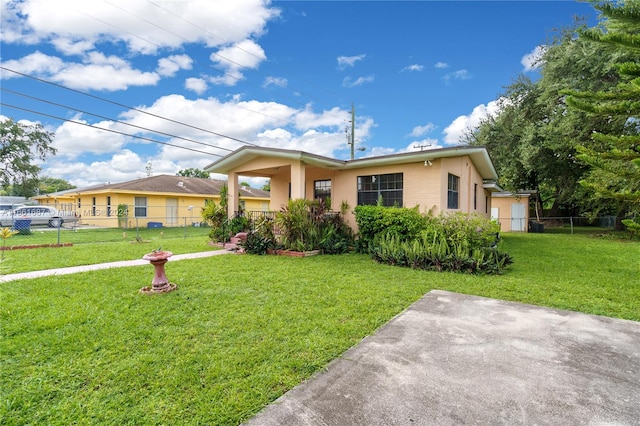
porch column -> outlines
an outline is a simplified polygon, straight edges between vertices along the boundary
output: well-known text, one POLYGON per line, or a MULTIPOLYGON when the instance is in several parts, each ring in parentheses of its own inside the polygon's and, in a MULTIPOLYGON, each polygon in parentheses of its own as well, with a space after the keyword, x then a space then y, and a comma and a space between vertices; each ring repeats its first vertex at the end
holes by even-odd
POLYGON ((228 218, 231 219, 235 217, 235 213, 239 208, 238 181, 238 177, 237 173, 233 172, 228 174, 228 184, 227 182, 228 190, 228 218))
POLYGON ((301 162, 296 162, 291 165, 291 199, 305 198, 305 193, 306 171, 305 164, 301 162))

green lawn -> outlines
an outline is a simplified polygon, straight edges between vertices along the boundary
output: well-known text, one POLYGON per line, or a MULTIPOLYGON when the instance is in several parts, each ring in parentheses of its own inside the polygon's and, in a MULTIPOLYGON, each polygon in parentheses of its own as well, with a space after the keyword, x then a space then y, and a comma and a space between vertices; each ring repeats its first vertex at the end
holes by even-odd
POLYGON ((301 258, 229 255, 168 263, 167 276, 180 287, 174 293, 152 296, 138 294, 138 289, 150 283, 152 272, 150 266, 109 270, 0 284, 0 359, 1 425, 41 424, 63 425, 74 424, 237 424, 251 417, 261 408, 314 373, 432 289, 441 289, 640 321, 640 243, 615 241, 581 235, 513 234, 504 236, 503 247, 515 257, 515 264, 502 276, 473 276, 412 270, 376 264, 364 255, 324 256, 301 258))
MULTIPOLYGON (((139 259, 145 254, 160 247, 178 254, 206 251, 216 249, 208 244, 208 228, 165 228, 161 229, 145 229, 124 231, 116 229, 87 229, 74 232, 66 229, 62 232, 61 243, 73 242, 73 247, 51 247, 30 249, 8 250, 4 252, 0 272, 6 274, 115 261, 139 259), (136 236, 142 241, 140 244, 136 236)), ((7 239, 7 246, 15 246, 57 243, 57 231, 34 231, 32 235, 15 235, 7 239)))

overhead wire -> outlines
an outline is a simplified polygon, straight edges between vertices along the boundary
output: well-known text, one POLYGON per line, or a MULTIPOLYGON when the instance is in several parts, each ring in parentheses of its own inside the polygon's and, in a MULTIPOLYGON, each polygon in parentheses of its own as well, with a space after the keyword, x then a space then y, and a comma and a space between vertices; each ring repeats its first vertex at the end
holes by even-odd
MULTIPOLYGON (((219 36, 191 21, 157 4, 150 0, 145 0, 150 4, 194 27, 201 30, 225 43, 230 43, 229 41, 219 36)), ((191 41, 162 26, 152 22, 134 13, 114 4, 107 0, 102 1, 133 16, 188 43, 191 41)), ((213 52, 212 54, 235 65, 247 70, 251 70, 252 68, 213 52)), ((244 52, 260 60, 265 59, 239 46, 235 45, 234 48, 244 52)), ((295 92, 305 95, 311 99, 315 99, 315 97, 299 89, 293 88, 295 92)), ((258 111, 242 108, 246 110, 280 120, 285 120, 275 117, 269 116, 258 111)), ((306 104, 286 96, 286 99, 302 106, 306 104)), ((224 72, 223 75, 233 78, 239 81, 243 79, 224 72)), ((344 119, 344 117, 340 117, 325 110, 325 113, 339 119, 344 119)), ((262 87, 254 84, 254 86, 264 89, 263 85, 262 87)), ((208 67, 213 68, 210 64, 208 67)), ((322 89, 328 92, 328 90, 322 89)))
POLYGON ((99 127, 93 125, 70 119, 65 118, 42 112, 6 103, 0 101, 0 105, 6 107, 23 111, 47 117, 88 127, 98 130, 109 132, 147 141, 163 145, 170 146, 195 152, 218 157, 224 157, 221 155, 178 145, 142 136, 127 133, 116 130, 99 127))
MULTIPOLYGON (((163 48, 163 46, 155 42, 124 29, 86 12, 75 10, 79 13, 95 20, 138 39, 153 45, 159 48, 163 48)), ((104 2, 152 25, 175 36, 188 43, 190 41, 158 25, 138 16, 133 13, 111 3, 105 0, 103 0, 104 2)), ((276 117, 265 113, 241 106, 236 103, 231 103, 232 106, 257 114, 280 121, 287 122, 287 118, 276 117)), ((233 79, 239 82, 243 80, 243 78, 218 69, 211 65, 206 65, 207 68, 215 69, 223 74, 222 75, 233 79)), ((214 52, 213 55, 214 55, 222 59, 235 64, 250 71, 251 68, 233 61, 214 52)), ((243 49, 235 45, 235 48, 246 52, 260 59, 264 59, 244 49, 243 49)), ((290 98, 285 98, 302 106, 305 104, 290 98)), ((179 17, 178 15, 173 14, 174 16, 179 17)), ((199 63, 195 59, 194 62, 199 63)), ((254 85, 255 86, 260 88, 260 86, 254 85)))
POLYGON ((201 145, 226 151, 232 152, 233 150, 188 138, 183 137, 137 125, 125 122, 109 117, 94 113, 74 107, 58 103, 9 89, 0 86, 0 90, 16 95, 59 107, 89 115, 114 122, 146 131, 159 134, 170 137, 183 140, 201 145))
MULTIPOLYGON (((180 125, 188 127, 220 137, 238 142, 247 145, 258 146, 257 144, 243 140, 166 117, 136 108, 95 95, 78 90, 40 78, 16 71, 0 65, 1 69, 29 78, 42 83, 48 84, 121 107, 180 125)), ((72 107, 63 106, 60 104, 57 105, 87 114, 121 123, 127 125, 140 128, 144 130, 197 143, 199 142, 190 139, 168 134, 150 129, 137 126, 95 114, 72 107)), ((112 6, 132 15, 141 20, 186 42, 190 42, 187 39, 163 27, 122 8, 106 0, 102 0, 106 3, 112 6)), ((160 9, 221 40, 226 42, 226 40, 218 36, 190 21, 149 0, 147 2, 160 9)), ((161 48, 159 44, 123 29, 92 15, 79 11, 78 12, 90 17, 139 39, 161 48)), ((287 119, 276 117, 238 105, 237 103, 231 104, 244 110, 278 120, 287 121, 287 119)), ((246 69, 250 69, 249 67, 214 53, 217 56, 224 60, 246 69)), ((262 58, 243 48, 236 46, 234 47, 256 57, 262 60, 262 58)), ((344 117, 340 117, 325 110, 324 113, 340 119, 344 119, 344 117)), ((225 75, 240 81, 240 78, 224 72, 225 75)), ((200 143, 209 146, 219 149, 232 151, 221 147, 200 143)), ((53 104, 55 103, 38 98, 36 100, 53 104)), ((298 90, 297 92, 302 93, 312 98, 312 96, 298 90)), ((297 103, 304 105, 296 100, 291 100, 297 103)))
POLYGON ((258 146, 257 144, 237 138, 219 133, 183 122, 146 111, 124 104, 75 89, 70 88, 66 86, 14 70, 8 68, 0 64, 0 69, 7 71, 44 83, 92 98, 102 101, 124 108, 177 124, 197 130, 241 143, 254 146, 258 146))

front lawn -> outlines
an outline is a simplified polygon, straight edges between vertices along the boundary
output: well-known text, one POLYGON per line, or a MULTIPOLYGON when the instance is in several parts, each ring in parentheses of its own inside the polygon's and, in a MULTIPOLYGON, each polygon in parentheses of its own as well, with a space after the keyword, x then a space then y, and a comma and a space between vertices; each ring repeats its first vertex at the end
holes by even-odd
POLYGON ((237 424, 248 419, 264 406, 305 379, 434 288, 640 321, 640 244, 599 239, 581 235, 513 234, 504 236, 503 247, 516 261, 503 276, 482 276, 429 272, 376 264, 364 255, 320 256, 304 258, 230 255, 168 263, 167 276, 180 287, 173 293, 154 296, 140 295, 138 289, 151 283, 152 266, 124 268, 0 284, 1 316, 0 423, 9 425, 34 424, 237 424))
MULTIPOLYGON (((125 232, 115 229, 87 229, 76 232, 65 230, 61 242, 73 242, 73 247, 52 247, 5 250, 0 268, 0 274, 6 274, 116 261, 140 259, 145 254, 160 247, 178 254, 215 250, 208 243, 207 230, 203 228, 188 228, 186 235, 184 229, 176 228, 166 228, 162 229, 140 229, 137 235, 135 229, 125 232), (136 235, 140 238, 141 243, 136 239, 136 235)), ((58 243, 56 237, 57 231, 34 231, 34 235, 15 235, 7 239, 7 247, 15 246, 58 243)))

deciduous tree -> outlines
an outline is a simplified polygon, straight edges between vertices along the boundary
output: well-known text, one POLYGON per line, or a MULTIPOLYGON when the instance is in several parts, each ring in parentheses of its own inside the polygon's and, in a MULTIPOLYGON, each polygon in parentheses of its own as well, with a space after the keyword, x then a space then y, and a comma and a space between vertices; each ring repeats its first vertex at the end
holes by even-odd
POLYGON ((48 132, 39 124, 25 124, 17 122, 10 118, 0 119, 0 182, 4 187, 13 186, 29 185, 37 180, 40 167, 33 162, 37 160, 45 160, 48 155, 55 155, 56 150, 52 145, 53 133, 48 132))

